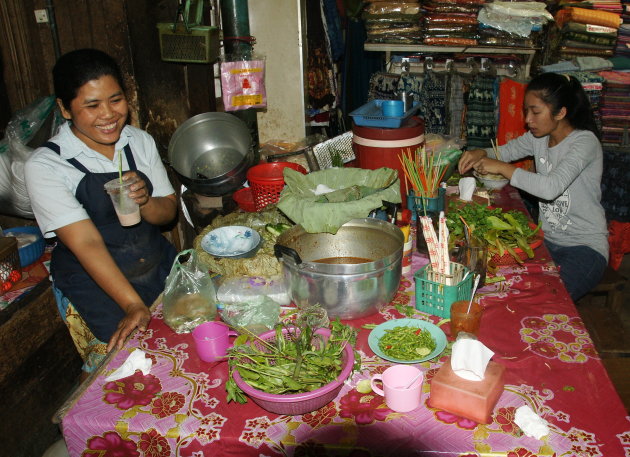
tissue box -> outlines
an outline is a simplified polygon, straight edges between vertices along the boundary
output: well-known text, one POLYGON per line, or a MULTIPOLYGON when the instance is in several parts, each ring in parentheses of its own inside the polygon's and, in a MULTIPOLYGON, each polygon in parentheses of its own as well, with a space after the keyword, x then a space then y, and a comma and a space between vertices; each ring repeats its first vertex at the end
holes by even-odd
POLYGON ((487 366, 484 379, 480 381, 470 381, 462 378, 453 372, 449 357, 431 381, 430 397, 428 403, 430 407, 438 408, 479 423, 486 424, 490 423, 493 410, 504 389, 504 375, 505 367, 500 364, 490 361, 487 366))

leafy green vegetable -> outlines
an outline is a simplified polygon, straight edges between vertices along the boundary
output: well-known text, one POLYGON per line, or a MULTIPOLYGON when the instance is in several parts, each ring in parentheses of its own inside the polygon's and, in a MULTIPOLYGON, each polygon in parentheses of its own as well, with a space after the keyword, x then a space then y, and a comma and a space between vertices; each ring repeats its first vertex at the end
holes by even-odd
MULTIPOLYGON (((342 354, 347 344, 353 345, 356 340, 356 329, 343 324, 339 319, 331 323, 331 336, 327 339, 315 332, 323 321, 299 316, 294 323, 279 323, 275 328, 276 336, 275 341, 266 341, 253 334, 249 335, 246 342, 230 348, 228 357, 230 376, 226 384, 227 400, 245 403, 246 397, 233 379, 232 373, 236 369, 243 380, 253 387, 264 392, 274 394, 290 394, 307 392, 320 388, 336 379, 342 369, 342 354)), ((361 358, 355 356, 355 369, 360 369, 361 358)))
POLYGON ((378 343, 381 351, 388 356, 401 360, 414 360, 425 356, 431 353, 436 347, 435 341, 428 330, 416 327, 404 326, 398 326, 391 329, 386 329, 384 335, 380 338, 378 343))
POLYGON ((523 262, 513 249, 520 248, 527 254, 528 258, 534 258, 534 253, 530 246, 540 228, 540 224, 534 228, 530 227, 530 221, 524 213, 516 210, 512 210, 505 212, 500 208, 492 208, 475 203, 458 207, 455 202, 451 202, 447 215, 447 224, 450 234, 449 241, 450 247, 465 238, 465 226, 463 220, 469 226, 473 237, 484 240, 489 244, 489 256, 496 254, 501 256, 508 252, 518 263, 523 262))

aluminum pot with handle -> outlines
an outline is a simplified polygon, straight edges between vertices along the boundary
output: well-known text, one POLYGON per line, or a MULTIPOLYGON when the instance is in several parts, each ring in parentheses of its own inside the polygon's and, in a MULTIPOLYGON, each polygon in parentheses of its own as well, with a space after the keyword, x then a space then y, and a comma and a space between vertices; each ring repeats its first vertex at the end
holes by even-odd
POLYGON ((376 312, 379 306, 391 302, 399 286, 401 275, 401 264, 404 239, 402 231, 393 224, 373 218, 351 220, 340 227, 336 234, 324 233, 308 233, 299 224, 279 235, 274 248, 275 254, 281 262, 284 277, 290 297, 298 307, 318 305, 327 310, 330 318, 355 319, 367 316, 376 312), (321 260, 330 260, 335 258, 342 260, 365 259, 363 263, 322 263, 321 260))
POLYGON ((169 142, 168 157, 169 162, 183 184, 194 192, 209 196, 220 196, 235 191, 245 182, 247 171, 254 161, 254 152, 251 134, 245 122, 230 113, 211 112, 194 115, 178 127, 169 142))

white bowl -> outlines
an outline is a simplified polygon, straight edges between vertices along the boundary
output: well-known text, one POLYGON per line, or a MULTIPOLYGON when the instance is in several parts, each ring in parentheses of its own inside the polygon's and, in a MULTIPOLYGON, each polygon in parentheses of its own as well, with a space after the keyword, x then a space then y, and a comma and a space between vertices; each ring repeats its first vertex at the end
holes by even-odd
POLYGON ((484 175, 474 171, 473 174, 477 179, 481 183, 488 189, 500 189, 509 183, 509 179, 506 178, 501 175, 497 174, 486 174, 484 175))
POLYGON ((257 251, 261 243, 261 237, 257 231, 247 226, 225 226, 213 230, 207 233, 201 240, 201 246, 207 253, 216 257, 239 258, 252 257, 257 251))

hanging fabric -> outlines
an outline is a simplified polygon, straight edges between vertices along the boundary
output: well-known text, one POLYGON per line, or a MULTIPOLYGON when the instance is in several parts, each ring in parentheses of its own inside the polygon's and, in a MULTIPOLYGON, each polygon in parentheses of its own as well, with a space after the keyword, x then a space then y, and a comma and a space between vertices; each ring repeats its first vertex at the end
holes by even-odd
POLYGON ((401 77, 400 74, 380 72, 372 73, 369 84, 368 97, 369 101, 377 99, 388 100, 392 100, 397 98, 399 83, 401 77))
MULTIPOLYGON (((499 116, 497 136, 497 141, 499 145, 503 145, 512 140, 520 136, 526 132, 524 115, 523 110, 523 105, 526 83, 519 82, 509 78, 502 78, 499 84, 499 116)), ((524 159, 512 164, 529 171, 534 171, 533 159, 524 159)))
POLYGON ((467 84, 469 84, 469 78, 455 71, 451 71, 447 80, 447 115, 448 135, 458 139, 466 137, 463 130, 465 107, 464 98, 467 84))
POLYGON ((446 80, 445 75, 439 75, 425 67, 425 74, 419 96, 420 108, 420 113, 424 120, 425 124, 425 133, 446 134, 446 80))
POLYGON ((497 88, 497 78, 480 73, 476 76, 471 85, 468 97, 466 119, 467 149, 482 148, 488 148, 492 146, 491 140, 494 140, 496 136, 496 121, 495 108, 497 88))

